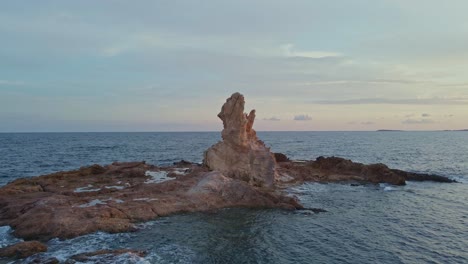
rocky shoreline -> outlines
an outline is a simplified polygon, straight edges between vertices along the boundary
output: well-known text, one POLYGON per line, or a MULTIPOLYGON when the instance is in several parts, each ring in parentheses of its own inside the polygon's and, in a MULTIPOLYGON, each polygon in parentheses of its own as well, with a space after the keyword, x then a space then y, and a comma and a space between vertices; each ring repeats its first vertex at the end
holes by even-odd
MULTIPOLYGON (((18 179, 0 188, 0 226, 7 225, 13 228, 15 236, 29 241, 34 240, 45 242, 53 238, 66 239, 99 231, 113 233, 135 231, 135 224, 178 213, 205 211, 236 207, 261 208, 277 208, 289 210, 306 209, 314 213, 326 211, 319 208, 304 208, 296 197, 287 194, 283 189, 306 182, 336 182, 404 185, 407 180, 420 181, 455 182, 449 178, 435 175, 419 174, 389 168, 383 164, 366 165, 337 157, 320 157, 315 160, 305 161, 291 161, 285 155, 271 152, 257 137, 255 132, 252 128, 255 117, 255 110, 251 111, 249 115, 244 114, 244 97, 236 92, 226 102, 218 116, 223 122, 223 141, 206 150, 204 164, 197 164, 185 161, 178 162, 171 166, 161 167, 141 162, 115 162, 109 165, 94 165, 71 171, 59 172, 38 177, 18 179)), ((0 257, 13 257, 24 258, 37 252, 20 249, 26 244, 20 244, 13 250, 9 247, 0 249, 0 257)), ((45 249, 35 242, 33 249, 37 248, 39 253, 45 249)))

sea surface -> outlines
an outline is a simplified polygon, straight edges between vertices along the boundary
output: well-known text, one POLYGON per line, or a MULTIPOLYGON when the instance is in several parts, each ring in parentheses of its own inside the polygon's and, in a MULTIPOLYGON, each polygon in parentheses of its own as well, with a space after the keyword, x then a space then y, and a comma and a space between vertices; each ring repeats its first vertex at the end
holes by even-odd
MULTIPOLYGON (((288 189, 289 193, 298 197, 305 206, 323 208, 328 212, 315 214, 277 210, 224 209, 216 212, 180 214, 140 224, 137 232, 116 234, 96 233, 62 241, 55 239, 48 242, 49 250, 44 256, 53 256, 62 261, 75 254, 105 248, 133 248, 147 251, 148 255, 144 258, 129 254, 118 257, 96 259, 96 263, 468 263, 468 132, 258 132, 258 136, 275 152, 281 152, 293 159, 314 159, 319 156, 338 156, 364 163, 383 163, 393 168, 417 172, 438 174, 455 179, 461 183, 448 184, 428 182, 409 182, 406 186, 376 185, 352 186, 348 184, 326 184, 308 183, 288 189)), ((220 139, 220 132, 161 133, 0 133, 0 186, 20 177, 28 177, 95 164, 106 164, 116 161, 145 161, 158 165, 167 165, 182 159, 201 163, 203 151, 220 139)), ((0 228, 0 248, 18 241, 12 236, 10 227, 4 226, 0 228)))

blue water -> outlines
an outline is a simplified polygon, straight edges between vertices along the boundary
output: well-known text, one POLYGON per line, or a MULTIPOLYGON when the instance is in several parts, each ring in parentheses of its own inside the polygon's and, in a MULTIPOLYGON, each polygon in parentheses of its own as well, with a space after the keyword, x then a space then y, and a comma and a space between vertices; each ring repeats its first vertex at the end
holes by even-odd
MULTIPOLYGON (((62 260, 73 254, 104 248, 132 248, 148 250, 149 255, 143 258, 128 255, 115 259, 105 259, 104 263, 120 262, 125 263, 468 263, 468 132, 258 132, 259 137, 275 152, 282 152, 295 159, 313 159, 321 155, 343 157, 365 163, 383 162, 393 168, 444 175, 459 180, 460 184, 422 183, 411 183, 402 187, 384 185, 354 186, 343 184, 321 184, 309 183, 291 188, 287 191, 297 196, 305 206, 325 208, 328 212, 317 214, 271 210, 226 209, 213 213, 182 214, 163 218, 140 225, 140 230, 133 233, 114 234, 96 233, 66 241, 50 240, 48 256, 54 256, 62 260)), ((201 163, 203 151, 220 139, 219 133, 72 133, 0 134, 0 186, 18 177, 39 175, 60 170, 67 170, 94 163, 105 164, 115 161, 141 160, 160 165, 168 164, 183 159, 201 163)), ((0 227, 0 247, 15 242, 8 227, 0 227)))

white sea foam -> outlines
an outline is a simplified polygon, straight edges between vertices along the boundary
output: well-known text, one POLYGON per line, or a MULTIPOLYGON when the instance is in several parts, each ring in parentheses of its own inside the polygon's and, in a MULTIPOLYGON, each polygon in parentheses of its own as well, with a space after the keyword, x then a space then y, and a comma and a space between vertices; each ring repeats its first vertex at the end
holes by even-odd
POLYGON ((77 207, 84 208, 94 206, 101 204, 106 204, 105 202, 99 199, 94 199, 96 200, 93 200, 85 204, 80 205, 77 207))
MULTIPOLYGON (((74 255, 87 252, 92 252, 103 249, 111 249, 113 244, 119 243, 128 239, 129 235, 128 233, 110 234, 102 232, 97 232, 95 233, 86 235, 67 240, 52 239, 48 243, 48 252, 40 255, 50 257, 54 257, 58 259, 62 263, 74 255)), ((121 263, 134 263, 132 262, 118 262, 121 263)), ((107 262, 107 261, 103 263, 116 263, 114 262, 107 262)))
POLYGON ((158 172, 150 171, 146 171, 145 175, 147 176, 151 176, 151 179, 150 179, 144 182, 147 184, 154 183, 159 183, 167 181, 174 180, 174 178, 168 177, 168 172, 166 171, 156 171, 158 172))
MULTIPOLYGON (((133 238, 135 234, 127 233, 110 234, 102 232, 97 232, 95 233, 86 235, 66 240, 52 239, 47 243, 48 251, 23 260, 23 263, 33 263, 34 258, 38 256, 43 257, 43 259, 54 257, 61 263, 64 263, 74 255, 90 252, 94 252, 98 250, 109 250, 129 247, 124 245, 133 238)), ((106 254, 90 257, 88 262, 75 262, 78 263, 132 263, 144 264, 159 263, 164 260, 158 253, 158 249, 154 248, 148 252, 148 255, 141 257, 133 253, 126 253, 118 255, 106 254)), ((168 248, 161 248, 162 254, 175 254, 167 251, 175 250, 180 251, 173 247, 168 248)), ((178 261, 178 263, 191 263, 186 261, 178 261)), ((188 252, 185 249, 182 253, 188 252)))
POLYGON ((23 241, 22 239, 19 239, 10 234, 13 232, 10 226, 0 226, 0 248, 1 248, 23 241))
POLYGON ((102 199, 104 200, 96 199, 92 200, 89 202, 88 203, 77 206, 77 207, 84 208, 99 205, 103 205, 107 204, 108 201, 113 201, 117 203, 124 203, 124 201, 120 199, 117 199, 110 198, 106 199, 102 199))
POLYGON ((114 189, 121 190, 125 188, 125 186, 105 186, 106 189, 114 189))
POLYGON ((394 191, 398 190, 397 187, 394 186, 386 183, 380 183, 379 186, 381 188, 383 188, 383 191, 394 191))
POLYGON ((173 174, 174 173, 177 175, 186 175, 188 172, 189 168, 176 168, 173 170, 173 174))
POLYGON ((89 184, 88 186, 84 187, 80 187, 75 189, 74 191, 75 193, 90 192, 100 191, 102 189, 100 188, 93 188, 93 185, 89 184))
POLYGON ((146 198, 134 198, 133 201, 150 201, 159 200, 156 198, 150 198, 144 197, 146 198))

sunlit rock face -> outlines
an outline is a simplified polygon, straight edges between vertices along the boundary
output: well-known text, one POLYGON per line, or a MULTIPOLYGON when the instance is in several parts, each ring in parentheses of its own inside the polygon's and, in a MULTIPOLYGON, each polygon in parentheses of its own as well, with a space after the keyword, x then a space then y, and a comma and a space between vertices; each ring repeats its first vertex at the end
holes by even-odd
POLYGON ((255 130, 252 128, 255 118, 255 110, 251 110, 249 114, 244 113, 244 107, 245 103, 244 96, 239 93, 234 93, 231 97, 227 99, 218 116, 222 120, 224 128, 222 131, 222 140, 205 151, 204 156, 204 163, 209 169, 219 171, 229 177, 243 180, 255 186, 273 187, 276 173, 275 169, 276 163, 273 155, 263 142, 257 138, 255 130))

